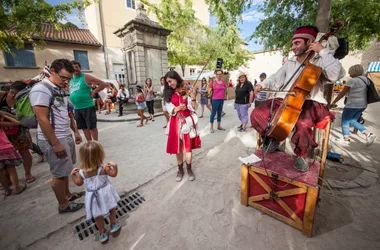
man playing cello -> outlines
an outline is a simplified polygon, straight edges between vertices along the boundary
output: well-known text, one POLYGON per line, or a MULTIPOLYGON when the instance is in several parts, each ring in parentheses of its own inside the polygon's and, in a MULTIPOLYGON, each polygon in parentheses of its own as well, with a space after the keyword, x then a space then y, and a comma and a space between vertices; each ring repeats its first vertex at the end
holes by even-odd
MULTIPOLYGON (((291 140, 295 146, 294 153, 298 156, 294 163, 294 167, 300 171, 307 171, 309 167, 306 159, 309 153, 309 148, 319 145, 314 141, 312 128, 330 114, 326 107, 327 102, 323 94, 323 88, 325 83, 330 82, 334 82, 344 76, 345 73, 340 62, 332 56, 339 45, 336 38, 331 38, 327 41, 330 48, 326 48, 320 43, 315 41, 318 34, 318 28, 311 26, 304 26, 296 29, 295 33, 292 39, 292 50, 295 56, 290 58, 276 73, 262 82, 258 83, 255 89, 256 93, 263 89, 282 90, 283 92, 276 93, 273 101, 270 99, 264 102, 258 107, 253 110, 250 117, 253 128, 261 134, 264 139, 263 151, 268 153, 273 152, 277 149, 279 142, 267 136, 268 123, 271 118, 271 110, 275 113, 286 94, 285 91, 289 90, 298 75, 292 77, 307 56, 310 51, 315 51, 315 56, 309 61, 313 64, 322 68, 322 73, 303 104, 301 113, 295 126, 295 130, 291 140), (289 79, 291 80, 285 89, 282 89, 289 79)), ((298 74, 303 70, 301 69, 298 74)))

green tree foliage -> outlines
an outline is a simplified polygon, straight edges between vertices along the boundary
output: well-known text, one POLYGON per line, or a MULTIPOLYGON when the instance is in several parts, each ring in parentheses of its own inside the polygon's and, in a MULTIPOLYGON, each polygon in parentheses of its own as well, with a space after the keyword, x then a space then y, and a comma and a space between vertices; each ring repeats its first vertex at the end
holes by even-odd
MULTIPOLYGON (((262 20, 252 37, 256 37, 260 38, 265 48, 290 48, 290 41, 295 28, 302 25, 311 25, 315 23, 318 7, 318 2, 313 0, 291 1, 284 1, 266 0, 260 8, 265 14, 265 19, 262 20)), ((375 38, 380 38, 380 2, 377 0, 334 0, 332 3, 330 22, 331 24, 335 20, 345 20, 345 26, 341 32, 336 36, 345 38, 349 41, 351 49, 361 49, 365 48, 369 41, 375 38)))
POLYGON ((149 7, 148 11, 152 11, 156 15, 157 19, 162 26, 172 31, 167 40, 168 48, 168 57, 170 65, 181 65, 183 75, 186 65, 197 64, 201 59, 196 50, 197 31, 201 29, 202 26, 195 16, 195 12, 192 7, 192 0, 184 0, 182 5, 180 0, 162 0, 160 4, 153 4, 147 1, 141 1, 149 7))
MULTIPOLYGON (((315 25, 319 3, 325 4, 329 1, 300 0, 221 0, 205 0, 210 5, 211 13, 218 18, 219 29, 224 30, 230 24, 242 21, 239 18, 245 10, 250 8, 252 4, 259 4, 258 10, 264 13, 265 17, 258 26, 251 36, 252 39, 256 39, 263 44, 266 49, 283 48, 286 50, 290 50, 290 42, 293 32, 298 26, 305 25, 315 25)), ((349 41, 351 49, 363 49, 368 45, 369 41, 375 38, 380 39, 380 4, 379 0, 329 0, 332 5, 329 23, 339 19, 345 21, 345 26, 338 37, 344 37, 349 41)))
MULTIPOLYGON (((23 48, 25 40, 26 41, 36 45, 36 41, 32 38, 37 37, 42 37, 41 28, 44 23, 47 22, 54 24, 55 30, 58 31, 63 25, 59 22, 64 19, 67 14, 71 14, 73 10, 77 9, 78 13, 82 13, 83 9, 98 0, 73 0, 69 2, 60 4, 53 6, 47 3, 43 0, 2 0, 0 7, 0 49, 7 51, 10 51, 8 46, 14 45, 18 48, 23 48)), ((43 41, 40 40, 40 45, 43 45, 43 41)))
POLYGON ((69 28, 78 28, 75 24, 71 22, 66 22, 68 23, 63 24, 64 27, 69 28))
POLYGON ((225 31, 223 36, 216 30, 208 26, 203 25, 196 17, 191 0, 162 0, 160 4, 153 4, 145 0, 141 1, 149 7, 148 11, 153 12, 156 16, 159 23, 164 27, 173 31, 168 37, 168 57, 170 66, 181 65, 183 76, 186 65, 204 64, 210 60, 209 68, 215 67, 214 63, 217 57, 223 58, 224 62, 224 68, 228 70, 233 70, 246 63, 252 56, 248 51, 241 47, 243 40, 239 37, 239 33, 236 25, 229 25, 229 29, 225 31))

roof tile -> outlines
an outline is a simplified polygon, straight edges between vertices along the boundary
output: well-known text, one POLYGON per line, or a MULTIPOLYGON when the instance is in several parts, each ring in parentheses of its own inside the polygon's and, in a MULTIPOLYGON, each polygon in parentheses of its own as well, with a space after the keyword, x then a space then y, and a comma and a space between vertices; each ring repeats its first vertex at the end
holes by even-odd
MULTIPOLYGON (((95 46, 102 46, 99 42, 94 36, 88 29, 70 28, 66 27, 62 27, 61 31, 54 33, 54 27, 52 23, 44 23, 41 30, 42 31, 44 36, 43 39, 48 41, 52 41, 68 43, 81 44, 95 46)), ((13 24, 10 28, 11 31, 14 31, 14 26, 13 24)), ((37 35, 33 38, 38 39, 37 35)))

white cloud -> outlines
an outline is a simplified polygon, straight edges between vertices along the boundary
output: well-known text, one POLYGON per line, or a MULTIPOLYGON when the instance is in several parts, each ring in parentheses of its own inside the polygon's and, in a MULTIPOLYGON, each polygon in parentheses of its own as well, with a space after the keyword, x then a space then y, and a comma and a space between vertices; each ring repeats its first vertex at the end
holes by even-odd
POLYGON ((264 13, 262 13, 256 10, 250 10, 250 11, 243 13, 241 19, 242 17, 243 22, 247 22, 248 23, 260 21, 264 18, 264 13))

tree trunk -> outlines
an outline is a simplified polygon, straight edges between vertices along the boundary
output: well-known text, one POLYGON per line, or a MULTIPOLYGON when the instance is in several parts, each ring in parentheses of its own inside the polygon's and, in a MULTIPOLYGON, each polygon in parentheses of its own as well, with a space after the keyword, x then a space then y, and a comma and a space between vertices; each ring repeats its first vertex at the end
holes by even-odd
POLYGON ((321 32, 325 33, 328 32, 329 28, 330 18, 332 4, 332 0, 318 0, 318 11, 316 21, 316 25, 320 31, 321 32))
POLYGON ((183 78, 185 75, 185 69, 186 65, 179 65, 181 66, 182 74, 183 78))

